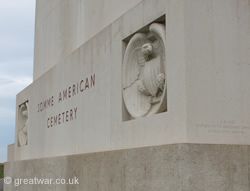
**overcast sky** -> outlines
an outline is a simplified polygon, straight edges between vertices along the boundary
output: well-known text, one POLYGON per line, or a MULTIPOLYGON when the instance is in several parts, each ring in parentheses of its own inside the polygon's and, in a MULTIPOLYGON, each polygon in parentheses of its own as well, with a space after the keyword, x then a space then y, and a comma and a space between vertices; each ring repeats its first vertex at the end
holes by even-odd
POLYGON ((33 78, 33 63, 34 41, 35 8, 35 0, 0 0, 0 162, 7 162, 7 145, 15 142, 15 99, 17 94, 31 83, 33 78))

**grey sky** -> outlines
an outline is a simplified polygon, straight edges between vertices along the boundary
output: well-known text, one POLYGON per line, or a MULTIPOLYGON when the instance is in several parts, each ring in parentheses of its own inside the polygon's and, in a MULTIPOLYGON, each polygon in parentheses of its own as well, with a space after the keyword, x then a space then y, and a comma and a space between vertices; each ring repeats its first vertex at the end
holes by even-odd
POLYGON ((35 0, 0 0, 0 163, 7 161, 7 145, 15 142, 15 99, 17 94, 32 82, 33 68, 34 31, 35 17, 35 0))

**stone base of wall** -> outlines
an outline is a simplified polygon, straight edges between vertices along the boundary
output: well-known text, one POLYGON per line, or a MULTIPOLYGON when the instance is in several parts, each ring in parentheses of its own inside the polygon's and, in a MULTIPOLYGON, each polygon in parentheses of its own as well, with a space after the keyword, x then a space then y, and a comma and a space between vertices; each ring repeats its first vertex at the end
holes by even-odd
POLYGON ((249 146, 220 145, 182 144, 175 144, 173 145, 167 145, 132 149, 113 151, 48 158, 9 162, 5 163, 5 177, 12 177, 12 183, 4 187, 5 191, 39 191, 44 190, 48 191, 52 190, 65 191, 145 191, 200 191, 204 190, 215 191, 249 191, 249 163, 250 157, 249 146), (55 184, 60 179, 65 179, 65 184, 55 184), (52 179, 50 185, 47 179, 52 179), (37 182, 44 180, 43 184, 37 182), (27 184, 27 180, 29 182, 34 184, 27 184))

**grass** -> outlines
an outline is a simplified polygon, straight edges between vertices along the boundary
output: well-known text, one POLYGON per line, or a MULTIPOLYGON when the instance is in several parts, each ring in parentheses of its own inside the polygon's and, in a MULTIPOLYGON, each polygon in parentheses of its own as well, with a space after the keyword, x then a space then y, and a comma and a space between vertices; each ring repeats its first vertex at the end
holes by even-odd
POLYGON ((4 165, 2 163, 0 166, 0 178, 3 178, 4 176, 4 165))

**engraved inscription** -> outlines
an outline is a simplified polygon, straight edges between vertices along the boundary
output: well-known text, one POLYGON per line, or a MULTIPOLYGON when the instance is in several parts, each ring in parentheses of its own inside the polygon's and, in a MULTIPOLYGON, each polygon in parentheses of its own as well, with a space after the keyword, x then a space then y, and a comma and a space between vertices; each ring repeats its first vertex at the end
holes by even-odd
POLYGON ((243 134, 248 133, 246 132, 250 130, 250 126, 238 125, 237 125, 235 121, 229 121, 223 120, 222 122, 221 120, 219 124, 206 124, 202 123, 200 124, 196 124, 196 127, 200 129, 205 129, 207 133, 218 134, 243 134))
MULTIPOLYGON (((59 97, 52 95, 50 97, 43 100, 37 104, 37 112, 40 113, 50 108, 54 107, 58 104, 60 104, 65 101, 70 99, 73 97, 83 93, 84 92, 94 87, 96 83, 96 78, 95 74, 90 75, 90 76, 80 80, 79 81, 64 89, 57 94, 58 96, 59 97)), ((70 122, 76 119, 77 119, 78 111, 78 107, 75 107, 68 109, 48 117, 47 116, 46 123, 47 128, 51 128, 62 124, 70 122)))

